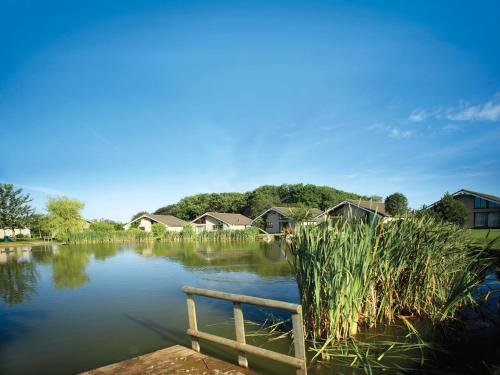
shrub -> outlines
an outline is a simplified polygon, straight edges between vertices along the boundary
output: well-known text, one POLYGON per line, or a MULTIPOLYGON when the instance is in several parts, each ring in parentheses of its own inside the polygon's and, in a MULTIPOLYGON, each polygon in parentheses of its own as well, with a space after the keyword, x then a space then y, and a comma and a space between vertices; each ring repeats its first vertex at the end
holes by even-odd
POLYGON ((393 216, 400 216, 406 213, 408 209, 408 201, 406 197, 401 193, 394 193, 388 196, 387 196, 384 202, 386 211, 393 216))
POLYGON ((446 193, 441 200, 436 203, 431 209, 431 212, 437 217, 442 220, 450 222, 460 226, 463 226, 468 215, 468 211, 464 204, 459 201, 454 199, 453 196, 448 193, 446 193))

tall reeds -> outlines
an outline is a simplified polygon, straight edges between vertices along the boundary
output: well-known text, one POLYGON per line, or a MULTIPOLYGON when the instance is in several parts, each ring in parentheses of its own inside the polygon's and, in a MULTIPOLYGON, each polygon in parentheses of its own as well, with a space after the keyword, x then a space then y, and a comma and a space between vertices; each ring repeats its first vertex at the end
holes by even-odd
POLYGON ((468 240, 465 232, 457 227, 426 216, 413 216, 384 223, 380 221, 367 222, 354 220, 336 221, 328 220, 316 226, 300 226, 296 228, 291 246, 292 264, 296 277, 305 318, 306 333, 313 342, 326 340, 330 342, 354 336, 361 326, 373 326, 380 322, 391 323, 400 316, 426 317, 435 322, 455 316, 462 305, 473 300, 471 291, 479 283, 486 264, 479 248, 468 240))

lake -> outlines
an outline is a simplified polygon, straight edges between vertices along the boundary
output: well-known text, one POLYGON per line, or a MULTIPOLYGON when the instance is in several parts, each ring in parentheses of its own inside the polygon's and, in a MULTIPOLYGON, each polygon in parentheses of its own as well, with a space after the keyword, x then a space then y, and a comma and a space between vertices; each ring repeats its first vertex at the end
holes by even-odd
MULTIPOLYGON (((226 244, 208 243, 161 243, 66 246, 19 248, 0 254, 0 374, 29 374, 36 373, 69 374, 86 370, 177 344, 191 346, 186 334, 187 320, 185 296, 181 291, 182 286, 187 285, 298 303, 298 291, 284 252, 277 244, 252 242, 226 244)), ((200 329, 233 338, 232 303, 197 297, 197 310, 200 329)), ((292 368, 249 355, 250 366, 265 373, 274 374, 294 374, 292 368)), ((201 341, 202 352, 232 362, 236 362, 236 352, 201 341)), ((258 307, 244 306, 245 319, 261 323, 269 311, 258 307)), ((288 339, 268 343, 265 347, 287 353, 290 348, 288 339)), ((313 368, 310 373, 330 374, 332 370, 324 368, 313 368)), ((262 338, 257 337, 246 341, 262 343, 262 338)))

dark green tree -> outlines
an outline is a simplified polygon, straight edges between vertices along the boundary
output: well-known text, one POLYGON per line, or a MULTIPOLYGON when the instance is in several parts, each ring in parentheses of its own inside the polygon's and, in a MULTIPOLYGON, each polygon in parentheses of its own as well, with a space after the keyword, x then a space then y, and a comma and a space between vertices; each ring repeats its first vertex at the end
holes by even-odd
POLYGON ((29 194, 23 194, 22 188, 17 189, 11 184, 0 184, 0 228, 12 229, 25 227, 28 223, 28 218, 33 212, 31 205, 30 207, 31 198, 29 194))
POLYGON ((393 193, 385 198, 384 205, 385 203, 385 210, 391 215, 396 216, 400 216, 404 214, 408 211, 408 201, 406 197, 401 193, 393 193))
POLYGON ((432 206, 431 211, 434 215, 442 220, 450 222, 460 226, 463 226, 468 215, 468 210, 462 202, 455 200, 451 194, 447 193, 437 203, 432 206))

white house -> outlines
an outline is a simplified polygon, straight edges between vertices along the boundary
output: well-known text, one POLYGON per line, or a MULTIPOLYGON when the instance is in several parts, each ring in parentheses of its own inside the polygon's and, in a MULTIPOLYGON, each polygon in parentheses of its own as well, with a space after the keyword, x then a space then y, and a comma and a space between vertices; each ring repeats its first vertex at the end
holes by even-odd
POLYGON ((149 214, 145 214, 128 223, 124 226, 125 230, 130 229, 133 223, 139 221, 138 228, 146 232, 152 232, 152 224, 157 223, 164 224, 169 231, 181 232, 186 222, 174 216, 170 215, 161 215, 149 214))
POLYGON ((13 237, 13 235, 21 235, 25 237, 31 237, 31 232, 29 228, 15 228, 14 230, 10 229, 5 229, 0 228, 0 241, 1 239, 2 241, 5 236, 9 237, 13 237))
POLYGON ((251 219, 241 214, 229 213, 207 212, 202 215, 196 218, 191 222, 196 232, 199 233, 205 231, 211 231, 224 229, 227 230, 241 230, 247 228, 251 226, 251 219))

